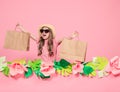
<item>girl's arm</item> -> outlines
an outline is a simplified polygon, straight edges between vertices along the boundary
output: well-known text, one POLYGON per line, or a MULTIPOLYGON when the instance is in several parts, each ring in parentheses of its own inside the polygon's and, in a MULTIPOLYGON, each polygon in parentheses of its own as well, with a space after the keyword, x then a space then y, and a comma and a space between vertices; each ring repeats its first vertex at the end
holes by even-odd
POLYGON ((71 34, 71 36, 63 38, 58 41, 58 45, 62 44, 61 43, 65 38, 71 40, 78 36, 79 34, 76 30, 75 32, 71 34))
MULTIPOLYGON (((22 25, 18 24, 17 23, 16 27, 19 27, 22 32, 27 32, 28 33, 24 28, 22 25)), ((30 36, 33 40, 37 42, 37 41, 36 37, 31 34, 30 35, 30 36)))

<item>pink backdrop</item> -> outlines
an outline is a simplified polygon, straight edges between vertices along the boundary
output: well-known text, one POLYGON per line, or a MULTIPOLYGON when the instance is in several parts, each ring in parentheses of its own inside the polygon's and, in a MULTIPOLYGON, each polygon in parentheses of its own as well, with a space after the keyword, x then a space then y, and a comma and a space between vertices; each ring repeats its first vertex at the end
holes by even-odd
MULTIPOLYGON (((37 33, 37 29, 40 24, 49 23, 54 25, 56 29, 56 35, 57 35, 56 39, 59 39, 65 36, 69 36, 72 32, 76 30, 79 31, 80 35, 80 39, 88 42, 87 58, 86 59, 87 61, 92 59, 92 57, 97 56, 105 56, 109 59, 116 55, 120 56, 120 45, 119 41, 120 37, 120 0, 58 0, 22 0, 0 0, 0 35, 1 42, 0 47, 0 56, 6 56, 8 60, 12 60, 18 58, 22 58, 26 57, 28 59, 33 59, 37 57, 37 49, 36 44, 35 42, 31 40, 30 45, 31 46, 29 52, 21 51, 7 50, 3 48, 4 41, 7 30, 11 30, 15 28, 16 23, 21 23, 26 29, 27 30, 34 35, 38 36, 37 33)), ((1 72, 0 74, 0 92, 52 92, 50 91, 55 92, 55 91, 62 92, 96 92, 120 92, 119 81, 120 81, 120 77, 116 77, 110 76, 102 79, 94 78, 75 77, 73 76, 66 78, 58 76, 53 78, 49 80, 40 80, 35 77, 37 76, 35 76, 30 77, 32 78, 26 79, 21 78, 17 80, 10 78, 5 77, 1 72)))

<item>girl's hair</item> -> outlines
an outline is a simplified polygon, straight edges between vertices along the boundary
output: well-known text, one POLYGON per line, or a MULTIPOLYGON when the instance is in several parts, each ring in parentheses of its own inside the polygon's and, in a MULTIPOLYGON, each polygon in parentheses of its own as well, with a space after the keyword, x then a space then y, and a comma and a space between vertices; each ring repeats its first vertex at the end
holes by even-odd
MULTIPOLYGON (((53 50, 53 36, 52 31, 49 27, 49 34, 48 41, 47 45, 48 43, 48 48, 49 56, 53 56, 54 55, 53 50)), ((39 57, 42 53, 42 50, 45 43, 45 41, 41 36, 40 38, 38 48, 38 55, 39 57)))

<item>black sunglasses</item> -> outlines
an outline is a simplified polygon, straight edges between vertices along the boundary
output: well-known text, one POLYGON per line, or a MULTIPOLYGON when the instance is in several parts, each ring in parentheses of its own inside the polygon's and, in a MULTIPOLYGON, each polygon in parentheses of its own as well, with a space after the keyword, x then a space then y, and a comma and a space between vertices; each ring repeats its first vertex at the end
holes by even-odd
POLYGON ((41 29, 40 32, 43 33, 43 32, 48 33, 50 31, 47 29, 41 29))

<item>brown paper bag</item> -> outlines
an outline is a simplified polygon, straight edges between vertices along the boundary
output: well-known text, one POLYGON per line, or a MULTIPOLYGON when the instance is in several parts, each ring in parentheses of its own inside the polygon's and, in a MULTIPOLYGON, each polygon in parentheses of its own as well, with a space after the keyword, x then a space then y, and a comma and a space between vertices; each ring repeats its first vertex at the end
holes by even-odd
POLYGON ((85 59, 86 54, 87 44, 86 42, 83 42, 79 40, 72 40, 64 39, 61 44, 60 51, 60 58, 67 59, 75 60, 80 61, 82 61, 82 63, 85 59))
POLYGON ((28 33, 23 32, 19 31, 15 31, 17 30, 13 31, 7 31, 4 45, 4 48, 18 50, 25 50, 25 51, 29 50, 29 46, 30 34, 28 33))

